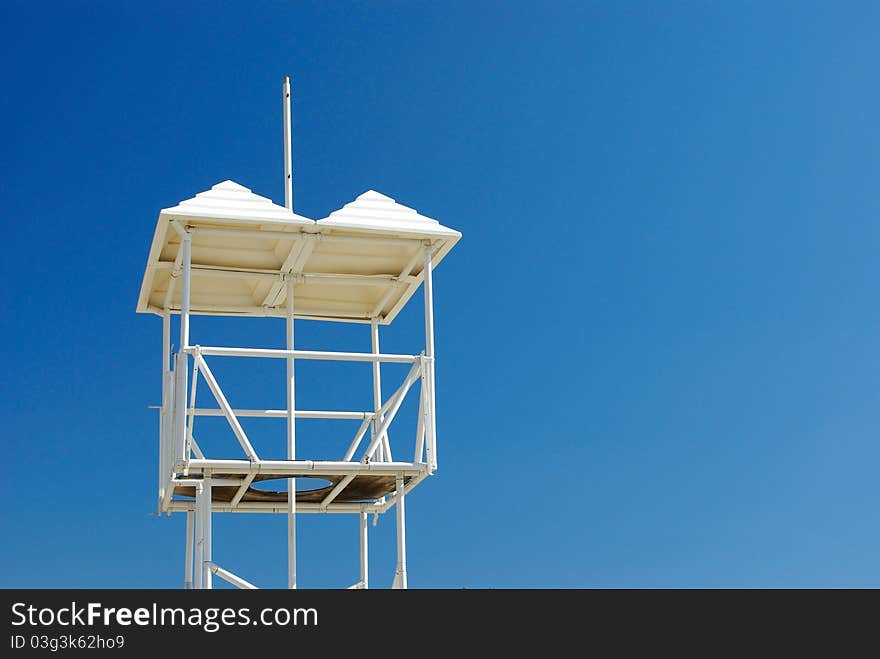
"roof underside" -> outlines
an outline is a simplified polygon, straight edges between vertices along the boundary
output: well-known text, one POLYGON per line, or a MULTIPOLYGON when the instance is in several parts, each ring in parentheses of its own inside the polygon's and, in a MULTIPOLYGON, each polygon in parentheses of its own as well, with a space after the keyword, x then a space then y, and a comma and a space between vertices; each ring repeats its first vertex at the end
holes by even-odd
POLYGON ((181 301, 180 270, 180 233, 173 225, 188 228, 192 236, 191 313, 216 315, 287 316, 287 294, 282 275, 294 278, 295 317, 360 322, 376 318, 385 324, 390 323, 422 281, 424 245, 431 245, 435 267, 461 235, 377 192, 370 191, 318 222, 297 215, 229 180, 173 207, 160 212, 137 307, 137 312, 179 313, 181 301))

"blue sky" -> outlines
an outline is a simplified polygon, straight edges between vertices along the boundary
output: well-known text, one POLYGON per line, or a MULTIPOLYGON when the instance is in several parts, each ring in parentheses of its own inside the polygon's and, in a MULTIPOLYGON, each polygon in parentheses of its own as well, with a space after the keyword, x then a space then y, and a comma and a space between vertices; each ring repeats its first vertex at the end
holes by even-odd
MULTIPOLYGON (((462 231, 465 237, 435 272, 440 471, 407 500, 411 587, 674 587, 879 586, 877 383, 878 125, 876 4, 787 2, 321 3, 6 3, 0 20, 3 238, 0 406, 5 460, 1 587, 177 587, 182 583, 183 519, 154 516, 157 415, 146 406, 160 401, 160 320, 133 313, 157 211, 230 178, 282 203, 280 78, 293 76, 296 210, 317 219, 372 187, 462 231)), ((216 516, 216 561, 264 587, 286 583, 283 516, 216 516)), ((357 575, 357 521, 351 516, 307 517, 300 524, 300 585, 346 587, 357 575)), ((299 405, 340 407, 369 401, 369 374, 353 367, 303 367, 298 371, 299 405)), ((284 323, 275 320, 210 322, 196 319, 192 337, 245 345, 281 346, 284 323)), ((302 321, 296 330, 303 347, 364 350, 370 345, 366 329, 302 321)), ((282 401, 280 373, 245 379, 224 370, 236 406, 282 401)), ((389 514, 372 533, 371 581, 388 586, 394 571, 394 522, 389 514)), ((421 350, 421 309, 417 298, 382 339, 388 352, 421 350)), ((261 445, 283 445, 282 426, 259 429, 261 445)), ((303 427, 304 442, 318 441, 327 430, 303 427)))

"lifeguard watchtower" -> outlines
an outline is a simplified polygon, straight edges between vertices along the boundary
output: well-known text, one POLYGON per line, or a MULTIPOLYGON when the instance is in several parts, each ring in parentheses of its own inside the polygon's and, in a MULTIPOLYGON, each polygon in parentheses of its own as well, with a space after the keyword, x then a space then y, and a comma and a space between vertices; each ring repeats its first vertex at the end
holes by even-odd
POLYGON ((212 561, 212 513, 276 513, 288 516, 288 587, 296 588, 296 515, 302 513, 348 513, 359 517, 360 577, 352 588, 368 588, 368 515, 397 510, 397 560, 393 588, 407 588, 404 497, 438 467, 435 409, 432 271, 462 235, 376 191, 369 191, 318 221, 293 213, 289 81, 284 79, 285 207, 279 205, 230 180, 160 212, 136 309, 140 313, 154 313, 162 318, 162 398, 159 439, 158 512, 186 514, 185 587, 211 588, 214 574, 243 589, 256 586, 212 561), (372 363, 373 409, 356 411, 295 409, 295 386, 308 387, 308 382, 294 383, 297 360, 355 361, 372 363), (231 405, 210 366, 213 360, 229 358, 273 359, 286 363, 286 375, 277 381, 286 393, 285 409, 237 409, 231 405), (285 347, 202 346, 189 335, 192 314, 286 318, 285 347), (363 324, 371 333, 371 352, 298 351, 295 344, 295 320, 336 321, 363 324), (424 287, 425 348, 417 354, 382 354, 379 345, 379 326, 390 324, 420 286, 424 287), (296 459, 296 419, 360 420, 356 434, 339 442, 338 452, 319 459, 296 459), (255 449, 239 419, 250 417, 279 418, 278 440, 287 439, 287 460, 263 459, 255 449), (241 452, 236 455, 211 455, 196 419, 208 416, 224 416, 241 452), (417 425, 402 447, 389 441, 389 428, 409 391, 419 391, 417 425), (382 400, 381 363, 411 364, 407 375, 386 400, 382 400), (331 482, 327 487, 297 491, 296 478, 319 477, 331 482), (217 406, 196 407, 196 392, 202 380, 217 406), (286 478, 286 492, 254 488, 255 482, 286 478), (178 351, 172 356, 172 316, 179 317, 178 351))

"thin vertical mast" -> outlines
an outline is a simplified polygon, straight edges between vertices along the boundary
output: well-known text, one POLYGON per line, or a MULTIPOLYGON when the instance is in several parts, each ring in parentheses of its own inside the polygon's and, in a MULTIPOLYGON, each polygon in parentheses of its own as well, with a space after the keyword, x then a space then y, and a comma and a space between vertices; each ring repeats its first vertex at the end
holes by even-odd
MULTIPOLYGON (((285 207, 293 211, 292 178, 291 97, 289 76, 285 76, 283 84, 284 149, 285 191, 285 207)), ((297 588, 296 563, 296 478, 288 478, 288 517, 287 521, 288 541, 288 588, 293 589, 297 588)), ((294 360, 289 356, 286 360, 287 371, 287 460, 295 460, 295 405, 294 360)), ((290 277, 287 281, 286 348, 291 351, 294 349, 294 280, 290 277)))
POLYGON ((292 142, 291 119, 291 95, 290 78, 286 75, 283 81, 283 119, 284 141, 284 166, 285 188, 285 207, 292 211, 293 207, 292 168, 292 142))

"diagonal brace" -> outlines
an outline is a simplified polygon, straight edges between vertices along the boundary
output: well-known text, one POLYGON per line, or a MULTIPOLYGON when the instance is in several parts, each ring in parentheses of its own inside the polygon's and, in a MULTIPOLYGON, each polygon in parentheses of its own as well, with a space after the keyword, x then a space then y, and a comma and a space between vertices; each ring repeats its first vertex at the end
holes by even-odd
POLYGON ((211 370, 200 353, 195 352, 194 358, 207 384, 218 403, 234 433, 249 460, 254 461, 260 460, 218 384, 211 370))

